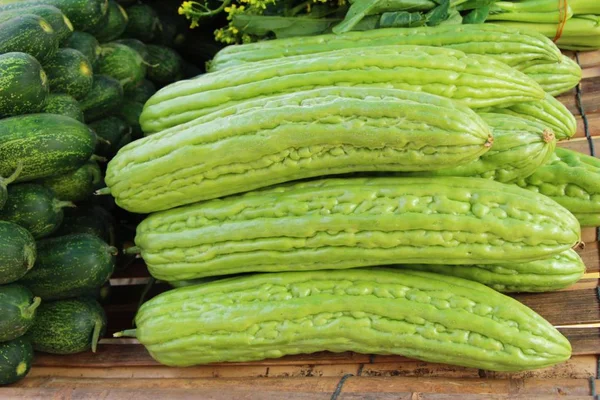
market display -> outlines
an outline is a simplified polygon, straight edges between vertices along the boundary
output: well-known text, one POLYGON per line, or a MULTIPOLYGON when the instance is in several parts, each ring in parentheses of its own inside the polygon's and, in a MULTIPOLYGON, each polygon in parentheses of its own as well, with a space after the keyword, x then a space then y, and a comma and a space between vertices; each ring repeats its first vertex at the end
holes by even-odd
POLYGON ((186 42, 180 21, 201 24, 209 11, 198 2, 182 2, 179 24, 163 13, 157 2, 102 0, 0 0, 0 172, 0 309, 0 384, 10 384, 26 376, 35 360, 34 351, 61 355, 95 350, 111 322, 102 306, 110 291, 110 277, 133 257, 142 258, 152 278, 172 287, 140 304, 133 327, 116 333, 116 337, 136 337, 156 361, 171 366, 258 360, 322 351, 401 355, 421 360, 496 371, 523 371, 556 365, 571 358, 571 344, 551 323, 507 293, 559 291, 576 283, 585 275, 585 264, 576 250, 583 245, 581 228, 600 226, 600 160, 559 146, 578 132, 577 120, 566 106, 554 97, 576 88, 583 76, 579 63, 560 51, 600 48, 600 33, 595 26, 600 9, 587 0, 571 1, 565 9, 557 9, 557 0, 487 1, 414 0, 408 3, 359 0, 296 5, 294 13, 274 0, 239 3, 227 0, 213 13, 231 16, 213 35, 228 46, 186 42), (248 12, 264 5, 264 12, 248 12))

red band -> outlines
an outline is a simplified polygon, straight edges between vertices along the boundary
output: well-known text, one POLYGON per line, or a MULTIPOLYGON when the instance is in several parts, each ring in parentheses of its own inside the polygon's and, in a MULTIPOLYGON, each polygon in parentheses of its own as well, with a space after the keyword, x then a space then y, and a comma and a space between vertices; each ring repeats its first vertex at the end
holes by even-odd
POLYGON ((568 0, 558 0, 559 2, 559 14, 560 20, 558 25, 556 34, 553 40, 556 43, 561 37, 568 18, 568 0))

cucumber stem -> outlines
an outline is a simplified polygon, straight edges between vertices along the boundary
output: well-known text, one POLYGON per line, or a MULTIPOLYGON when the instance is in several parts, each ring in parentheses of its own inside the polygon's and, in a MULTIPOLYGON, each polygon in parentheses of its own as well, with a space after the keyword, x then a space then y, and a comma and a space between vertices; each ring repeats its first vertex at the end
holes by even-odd
POLYGON ((119 252, 117 248, 113 246, 109 246, 108 248, 108 252, 112 255, 115 256, 119 254, 119 252))
POLYGON ((119 332, 117 332, 113 334, 113 337, 136 337, 136 329, 128 329, 130 330, 126 330, 119 332))
POLYGON ((91 162, 92 161, 102 162, 106 162, 109 160, 105 157, 103 157, 95 154, 90 157, 91 162))
POLYGON ((0 183, 4 185, 5 186, 14 182, 18 177, 21 173, 23 169, 23 165, 22 161, 19 161, 16 166, 15 170, 9 177, 5 178, 0 178, 0 183))
POLYGON ((111 191, 109 187, 107 187, 99 189, 94 192, 94 195, 110 195, 111 193, 111 191))
POLYGON ((63 208, 75 208, 77 207, 74 203, 69 201, 64 201, 57 200, 53 201, 53 207, 55 211, 58 211, 62 209, 63 208))
POLYGON ((27 317, 31 318, 40 304, 41 304, 41 298, 37 296, 33 298, 33 302, 25 309, 23 313, 25 317, 27 317))
POLYGON ((100 136, 97 136, 97 141, 99 142, 110 146, 112 143, 108 140, 100 136))
POLYGON ((103 322, 101 319, 97 319, 95 323, 93 332, 91 348, 94 353, 96 352, 97 346, 98 343, 101 330, 102 330, 103 322))
POLYGON ((133 255, 133 254, 137 255, 141 253, 141 248, 137 246, 131 246, 131 247, 124 249, 123 248, 123 253, 127 255, 133 255))

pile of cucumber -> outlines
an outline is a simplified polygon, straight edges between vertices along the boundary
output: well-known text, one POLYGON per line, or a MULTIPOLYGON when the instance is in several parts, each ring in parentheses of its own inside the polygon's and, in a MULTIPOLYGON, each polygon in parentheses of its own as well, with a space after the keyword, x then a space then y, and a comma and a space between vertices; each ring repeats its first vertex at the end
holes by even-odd
MULTIPOLYGON (((0 319, 0 384, 10 384, 28 374, 35 351, 59 354, 71 354, 95 348, 106 329, 106 317, 101 304, 110 291, 109 279, 115 268, 117 252, 115 240, 114 202, 109 198, 94 197, 94 191, 104 186, 105 163, 123 146, 141 135, 138 119, 146 100, 160 87, 185 77, 182 56, 166 45, 174 42, 177 31, 159 18, 157 12, 150 6, 136 2, 124 3, 125 8, 113 0, 35 0, 14 2, 6 1, 0 5, 0 189, 0 240, 4 242, 0 262, 0 307, 4 312, 0 319)), ((185 71, 200 73, 197 69, 186 67, 185 71)))

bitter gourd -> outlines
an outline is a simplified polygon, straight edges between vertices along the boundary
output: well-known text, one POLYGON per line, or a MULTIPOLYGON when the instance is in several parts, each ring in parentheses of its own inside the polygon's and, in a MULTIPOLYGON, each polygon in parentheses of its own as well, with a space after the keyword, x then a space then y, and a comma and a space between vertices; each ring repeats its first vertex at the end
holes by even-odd
POLYGON ((359 171, 420 171, 460 165, 475 160, 489 149, 493 140, 487 124, 467 107, 442 97, 393 89, 333 87, 278 96, 243 107, 235 107, 211 114, 187 124, 184 129, 176 128, 156 134, 126 146, 109 164, 106 180, 118 204, 129 211, 144 213, 167 209, 199 201, 247 191, 287 181, 310 177, 359 171))
POLYGON ((579 255, 573 249, 545 259, 522 263, 467 265, 444 265, 422 264, 398 265, 393 267, 424 271, 458 277, 479 282, 501 292, 544 292, 562 289, 576 283, 585 273, 585 264, 579 255))
POLYGON ((579 84, 582 77, 582 71, 580 66, 574 61, 568 57, 563 55, 561 61, 557 63, 535 64, 521 70, 527 75, 532 78, 549 94, 553 96, 559 95, 570 90, 579 84))
POLYGON ((567 250, 580 241, 580 227, 576 218, 563 207, 544 196, 515 186, 477 178, 438 177, 428 178, 376 177, 361 178, 326 179, 283 185, 238 196, 232 196, 152 214, 138 225, 135 242, 154 277, 164 281, 182 280, 255 271, 283 271, 331 268, 354 268, 364 266, 413 263, 462 264, 490 264, 531 261, 548 257, 567 250))
POLYGON ((117 336, 136 336, 158 362, 172 366, 181 366, 228 361, 247 361, 281 357, 290 354, 311 353, 325 350, 335 352, 353 351, 370 354, 398 354, 422 360, 499 371, 518 371, 545 367, 565 361, 571 356, 571 346, 567 339, 547 321, 524 305, 479 283, 458 278, 418 271, 373 268, 348 271, 329 270, 250 275, 237 277, 168 291, 143 304, 136 317, 137 330, 121 332, 117 336))
POLYGON ((564 104, 547 93, 545 97, 542 101, 516 103, 518 104, 504 108, 495 107, 479 111, 484 112, 489 112, 513 115, 543 124, 552 129, 557 139, 562 140, 572 137, 577 132, 577 122, 572 113, 568 110, 564 104))
POLYGON ((532 62, 539 63, 552 63, 560 61, 561 53, 554 43, 546 37, 534 31, 488 24, 474 24, 472 25, 447 25, 435 27, 401 28, 378 29, 361 32, 349 32, 341 34, 331 34, 271 40, 248 44, 228 46, 220 50, 208 64, 209 71, 221 70, 229 67, 247 63, 307 54, 312 54, 347 48, 355 48, 385 45, 416 45, 437 46, 459 50, 469 54, 480 54, 493 57, 502 62, 513 67, 529 66, 532 62))
POLYGON ((461 101, 470 107, 475 108, 498 106, 505 107, 520 102, 544 99, 545 92, 535 81, 524 74, 492 58, 479 55, 467 55, 459 50, 422 46, 381 46, 376 47, 338 50, 314 55, 304 55, 255 63, 202 75, 196 78, 175 83, 161 89, 149 99, 140 118, 141 127, 145 133, 161 131, 246 100, 326 86, 363 86, 393 88, 435 94, 461 101))
POLYGON ((537 170, 530 177, 516 181, 518 186, 540 193, 556 201, 576 216, 582 226, 600 226, 600 159, 564 148, 555 148, 554 156, 548 163, 537 170))
POLYGON ((538 123, 514 116, 491 113, 481 113, 480 115, 492 130, 494 141, 492 148, 477 159, 469 163, 450 168, 445 168, 433 171, 411 173, 405 174, 411 176, 454 176, 477 177, 495 180, 499 182, 509 182, 526 177, 534 173, 536 169, 547 163, 552 156, 556 145, 556 141, 553 131, 538 123))

